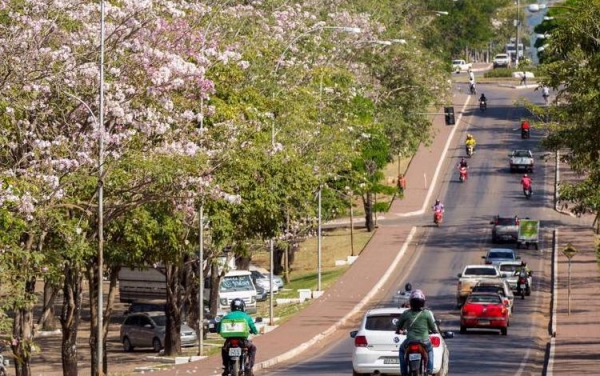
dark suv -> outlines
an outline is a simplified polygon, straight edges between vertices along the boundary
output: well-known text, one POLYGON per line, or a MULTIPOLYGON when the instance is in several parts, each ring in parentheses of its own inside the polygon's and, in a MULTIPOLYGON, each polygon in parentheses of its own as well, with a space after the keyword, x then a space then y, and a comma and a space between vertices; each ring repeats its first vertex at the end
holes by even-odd
POLYGON ((518 240, 519 220, 518 216, 507 217, 503 217, 498 215, 489 223, 493 225, 492 230, 492 243, 498 243, 502 241, 512 242, 516 242, 518 240))

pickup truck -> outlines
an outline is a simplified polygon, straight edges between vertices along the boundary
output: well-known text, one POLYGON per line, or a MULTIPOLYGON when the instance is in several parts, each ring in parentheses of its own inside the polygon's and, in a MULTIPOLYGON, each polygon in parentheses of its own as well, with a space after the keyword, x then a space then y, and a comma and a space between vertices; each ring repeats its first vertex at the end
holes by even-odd
POLYGON ((462 306, 474 286, 481 280, 493 278, 502 278, 503 276, 497 267, 492 265, 469 265, 464 268, 463 272, 458 274, 457 292, 456 297, 458 306, 462 306))
POLYGON ((452 70, 458 73, 461 71, 466 71, 472 68, 472 64, 460 59, 456 59, 452 61, 452 70))
POLYGON ((504 217, 497 214, 490 223, 493 227, 492 228, 492 243, 498 243, 502 241, 513 242, 518 241, 519 223, 519 218, 516 216, 512 216, 504 217))
POLYGON ((513 172, 519 170, 523 170, 529 172, 533 172, 534 166, 534 159, 531 150, 516 150, 509 154, 510 159, 509 163, 510 171, 513 172))

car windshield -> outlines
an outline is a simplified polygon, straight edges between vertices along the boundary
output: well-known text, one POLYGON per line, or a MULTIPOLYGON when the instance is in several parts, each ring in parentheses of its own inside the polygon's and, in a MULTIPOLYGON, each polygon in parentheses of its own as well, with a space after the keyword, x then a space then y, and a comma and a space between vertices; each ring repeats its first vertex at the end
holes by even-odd
POLYGON ((227 276, 222 279, 220 285, 220 289, 219 287, 220 292, 237 291, 244 291, 253 289, 252 281, 249 275, 243 275, 239 276, 227 276))
POLYGON ((401 314, 399 313, 393 313, 391 314, 379 315, 375 315, 367 316, 365 326, 365 330, 382 331, 396 331, 396 324, 401 314))
POLYGON ((468 299, 467 303, 482 304, 502 304, 502 302, 500 296, 496 295, 471 295, 468 299))
POLYGON ((453 60, 452 64, 453 63, 455 65, 461 65, 462 63, 462 61, 460 60, 453 60))
POLYGON ((474 267, 470 268, 467 268, 464 274, 467 275, 480 275, 495 276, 497 275, 496 270, 492 268, 487 268, 474 267))
POLYGON ((500 265, 500 271, 505 272, 512 272, 516 271, 518 267, 517 265, 505 264, 504 265, 500 265))
POLYGON ((516 157, 530 157, 530 155, 528 151, 520 150, 516 151, 514 153, 515 158, 516 157))
POLYGON ((492 251, 494 252, 490 252, 488 256, 489 259, 514 259, 514 254, 511 252, 506 252, 496 251, 492 251))
POLYGON ((512 218, 497 218, 496 221, 496 225, 505 226, 507 226, 516 225, 516 221, 515 219, 511 217, 512 218))
POLYGON ((472 292, 485 292, 498 293, 504 296, 504 290, 502 287, 493 285, 477 285, 479 286, 475 286, 472 290, 472 292))

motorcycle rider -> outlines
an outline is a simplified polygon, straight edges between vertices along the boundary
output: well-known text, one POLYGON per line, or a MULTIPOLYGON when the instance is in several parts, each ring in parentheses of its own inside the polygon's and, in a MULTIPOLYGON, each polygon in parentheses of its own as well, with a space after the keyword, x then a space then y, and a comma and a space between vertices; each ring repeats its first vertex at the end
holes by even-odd
POLYGON ((424 345, 428 353, 427 374, 432 376, 433 372, 433 347, 429 337, 430 333, 437 333, 438 330, 433 318, 433 314, 428 310, 424 308, 426 298, 421 290, 415 290, 411 293, 410 302, 410 309, 403 312, 397 323, 396 334, 400 334, 400 332, 406 330, 406 339, 399 348, 399 357, 402 376, 408 376, 408 366, 405 361, 406 345, 412 341, 419 341, 424 345))
POLYGON ((435 219, 436 213, 443 213, 444 211, 444 206, 440 201, 439 199, 436 199, 435 203, 432 207, 432 208, 434 212, 434 221, 435 223, 435 219))
POLYGON ((471 94, 475 94, 476 93, 475 84, 475 77, 474 72, 470 69, 468 70, 469 82, 469 89, 471 94))
MULTIPOLYGON (((217 333, 221 333, 221 321, 228 319, 245 319, 248 325, 250 333, 254 334, 258 334, 258 331, 255 325, 252 317, 245 313, 245 304, 243 300, 239 298, 234 298, 230 304, 231 312, 224 316, 217 325, 217 333)), ((248 338, 244 338, 245 342, 244 346, 248 349, 248 376, 253 376, 252 369, 255 361, 256 347, 248 338)), ((228 349, 224 345, 221 350, 222 360, 224 370, 222 375, 227 376, 228 349)))
POLYGON ((457 166, 460 172, 464 167, 465 175, 465 179, 468 179, 468 163, 467 161, 463 156, 457 166))
POLYGON ((468 133, 466 137, 465 144, 465 149, 468 155, 468 151, 469 147, 472 147, 472 152, 474 153, 475 151, 476 141, 472 134, 468 133))
POLYGON ((400 307, 407 308, 409 307, 409 299, 412 292, 412 284, 410 283, 406 283, 405 286, 404 291, 400 292, 399 293, 399 299, 404 301, 400 304, 400 307))
POLYGON ((527 276, 531 275, 531 269, 528 267, 526 262, 522 260, 521 265, 519 268, 518 267, 516 271, 519 275, 521 272, 525 272, 527 275, 527 276))
POLYGON ((482 93, 479 99, 480 104, 483 103, 485 109, 487 106, 487 99, 484 94, 485 93, 482 93))
POLYGON ((528 134, 530 131, 530 125, 528 121, 527 120, 523 120, 521 123, 521 130, 522 134, 528 134))
POLYGON ((527 194, 527 190, 528 191, 532 192, 532 179, 526 174, 525 173, 522 177, 521 182, 524 194, 527 194))

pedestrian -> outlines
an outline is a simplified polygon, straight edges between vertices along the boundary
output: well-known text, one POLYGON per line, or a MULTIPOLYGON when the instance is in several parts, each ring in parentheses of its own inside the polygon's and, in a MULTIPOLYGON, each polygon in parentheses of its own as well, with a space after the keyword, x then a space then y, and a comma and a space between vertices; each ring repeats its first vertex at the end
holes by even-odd
POLYGON ((527 76, 526 71, 523 71, 521 76, 521 80, 520 84, 522 85, 526 85, 527 76))
POLYGON ((406 188, 406 179, 404 175, 400 173, 398 176, 397 183, 398 190, 401 196, 403 196, 406 188))

